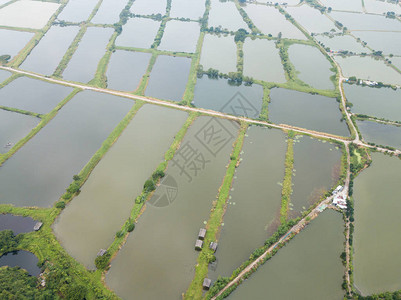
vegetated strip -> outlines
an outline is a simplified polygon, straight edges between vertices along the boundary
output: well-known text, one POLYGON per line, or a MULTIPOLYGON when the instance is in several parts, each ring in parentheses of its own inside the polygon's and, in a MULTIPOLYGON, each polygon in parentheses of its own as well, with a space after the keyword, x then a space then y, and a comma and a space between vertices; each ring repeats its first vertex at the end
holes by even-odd
POLYGON ((39 124, 34 128, 33 128, 29 134, 22 139, 17 142, 7 153, 1 154, 0 155, 0 166, 15 153, 33 137, 47 124, 56 116, 59 110, 79 92, 82 90, 77 88, 76 88, 49 113, 45 115, 39 115, 41 116, 41 120, 39 124))
POLYGON ((0 105, 0 109, 6 110, 7 111, 14 112, 18 113, 35 117, 40 118, 44 117, 43 116, 42 114, 37 113, 20 109, 16 108, 9 107, 0 105))
POLYGON ((294 131, 289 131, 288 135, 287 146, 287 150, 285 160, 285 172, 284 179, 282 185, 281 207, 280 212, 280 218, 281 224, 286 223, 288 218, 288 208, 290 201, 291 195, 293 190, 292 187, 292 177, 294 161, 294 131))
MULTIPOLYGON (((107 270, 111 259, 113 259, 126 241, 130 232, 134 229, 135 223, 144 210, 144 204, 150 199, 153 194, 153 191, 149 191, 145 185, 140 196, 137 196, 129 218, 117 233, 112 244, 108 248, 106 254, 98 258, 95 263, 98 269, 95 273, 102 277, 102 281, 104 282, 104 270, 107 270)), ((165 152, 164 160, 156 169, 151 176, 149 180, 156 181, 155 184, 162 178, 170 160, 174 157, 175 152, 179 149, 181 143, 187 131, 199 114, 192 111, 184 124, 177 134, 176 134, 173 142, 169 149, 165 152)))
POLYGON ((214 251, 207 246, 212 242, 216 241, 218 231, 221 225, 226 207, 226 202, 228 198, 232 184, 235 170, 240 161, 240 152, 241 152, 245 136, 248 126, 249 125, 242 121, 238 136, 233 145, 233 149, 230 157, 230 161, 224 178, 217 197, 217 200, 213 201, 213 207, 206 227, 207 231, 204 241, 205 246, 200 253, 197 260, 197 264, 195 267, 195 275, 183 299, 201 299, 203 291, 202 283, 208 272, 208 265, 215 260, 214 251))

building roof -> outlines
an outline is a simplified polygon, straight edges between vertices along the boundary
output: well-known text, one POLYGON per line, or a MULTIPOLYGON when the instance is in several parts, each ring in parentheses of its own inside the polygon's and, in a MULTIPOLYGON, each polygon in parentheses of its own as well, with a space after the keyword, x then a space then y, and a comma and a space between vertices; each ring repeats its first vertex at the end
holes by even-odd
POLYGON ((211 242, 209 246, 209 248, 213 250, 215 252, 216 252, 218 244, 215 242, 211 242))
POLYGON ((204 239, 206 235, 206 229, 202 228, 201 228, 199 232, 198 237, 200 239, 204 239))
POLYGON ((201 250, 203 246, 203 241, 199 239, 198 239, 195 244, 195 250, 201 250))
POLYGON ((211 279, 207 278, 205 278, 203 282, 203 288, 208 289, 210 288, 212 282, 211 279))
POLYGON ((43 223, 42 222, 38 222, 34 225, 34 229, 33 227, 34 231, 37 231, 42 227, 43 223))

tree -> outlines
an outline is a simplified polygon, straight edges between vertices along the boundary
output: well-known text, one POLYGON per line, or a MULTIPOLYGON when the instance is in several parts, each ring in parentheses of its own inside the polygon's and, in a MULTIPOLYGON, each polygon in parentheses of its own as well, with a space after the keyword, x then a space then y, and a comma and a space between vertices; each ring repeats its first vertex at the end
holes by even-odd
POLYGON ((238 30, 235 34, 235 39, 234 37, 235 42, 244 42, 246 37, 248 33, 246 30, 241 28, 241 29, 238 30))
POLYGON ((18 244, 18 240, 19 240, 14 234, 12 230, 2 230, 4 231, 0 231, 0 253, 1 255, 8 252, 15 250, 18 244))
POLYGON ((145 183, 144 186, 144 190, 147 192, 151 192, 155 190, 156 188, 154 181, 152 179, 148 179, 145 183))

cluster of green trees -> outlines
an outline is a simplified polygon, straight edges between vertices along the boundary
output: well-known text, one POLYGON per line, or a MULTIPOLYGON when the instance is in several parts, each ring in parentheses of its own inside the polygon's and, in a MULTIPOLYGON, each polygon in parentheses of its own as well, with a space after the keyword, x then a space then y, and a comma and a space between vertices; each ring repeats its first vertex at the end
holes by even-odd
POLYGON ((14 251, 16 249, 20 239, 20 236, 15 236, 12 230, 3 230, 5 231, 0 231, 0 256, 8 252, 14 251))

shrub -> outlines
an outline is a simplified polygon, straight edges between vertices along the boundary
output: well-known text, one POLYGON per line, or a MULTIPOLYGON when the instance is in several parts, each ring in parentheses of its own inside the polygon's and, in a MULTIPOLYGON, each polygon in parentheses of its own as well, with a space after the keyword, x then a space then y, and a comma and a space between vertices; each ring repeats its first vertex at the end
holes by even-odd
POLYGON ((127 231, 130 232, 132 232, 135 228, 135 223, 130 223, 127 227, 127 231))
POLYGON ((56 203, 56 208, 62 209, 66 208, 64 207, 66 206, 64 201, 60 201, 56 203))
POLYGON ((96 257, 95 261, 95 265, 97 269, 103 270, 109 265, 109 261, 111 257, 112 256, 108 253, 106 253, 102 256, 100 256, 96 257))
POLYGON ((156 188, 154 181, 151 179, 149 179, 145 182, 144 187, 145 191, 147 192, 151 192, 155 190, 156 188))

